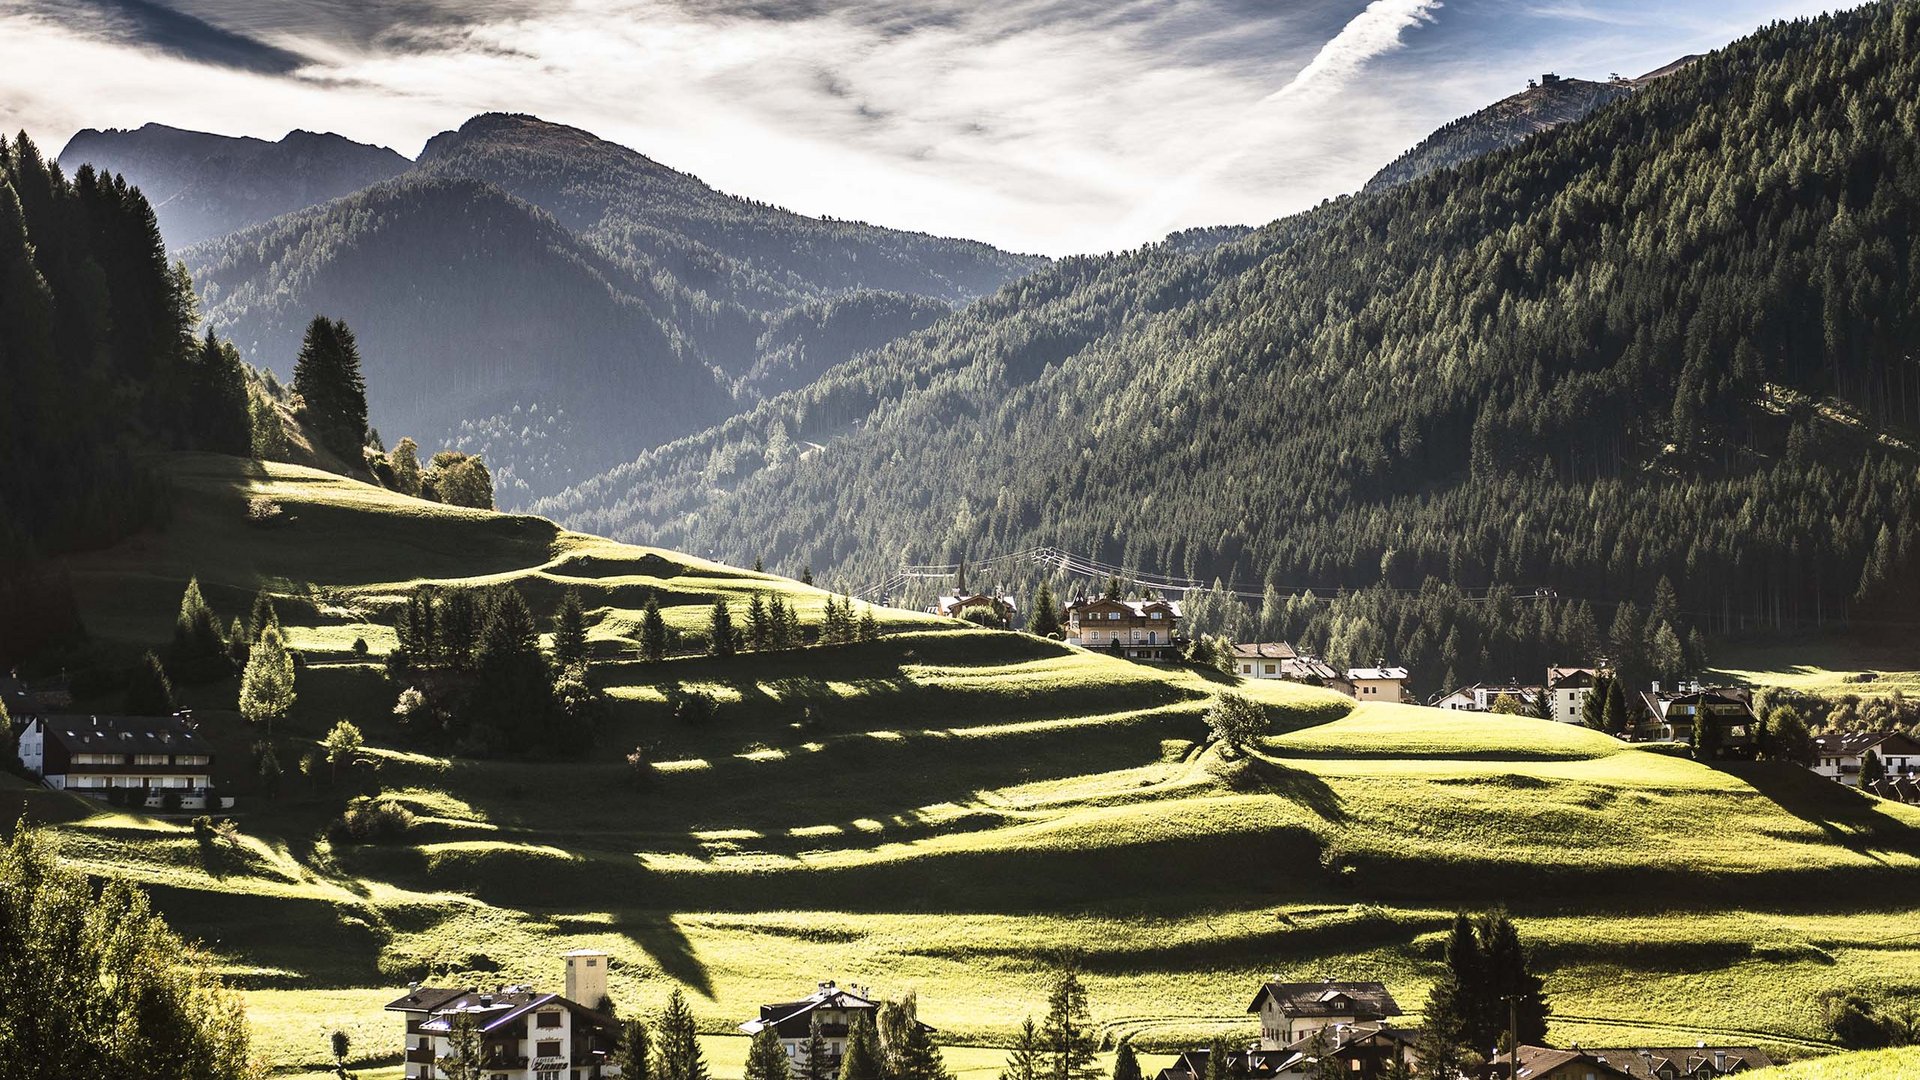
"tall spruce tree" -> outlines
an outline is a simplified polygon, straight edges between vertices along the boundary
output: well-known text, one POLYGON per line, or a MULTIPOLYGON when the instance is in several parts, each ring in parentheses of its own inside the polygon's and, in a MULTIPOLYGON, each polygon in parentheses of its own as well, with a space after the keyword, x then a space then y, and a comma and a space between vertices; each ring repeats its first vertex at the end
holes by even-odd
POLYGON ((1046 1073, 1044 1042, 1032 1017, 1028 1016, 1024 1020, 998 1080, 1044 1080, 1046 1073))
POLYGON ((1465 912, 1456 914, 1444 946, 1442 970, 1430 989, 1425 1008, 1425 1026, 1438 1042, 1457 1047, 1468 1047, 1483 1053, 1489 1048, 1481 1042, 1487 1021, 1485 1013, 1487 974, 1472 921, 1465 912))
POLYGON ((755 593, 750 598, 747 614, 747 629, 746 634, 748 647, 756 653, 768 649, 771 636, 767 605, 759 594, 755 593))
POLYGON ((185 588, 176 617, 168 658, 172 672, 184 683, 204 683, 227 677, 232 670, 225 639, 217 616, 204 599, 197 578, 192 577, 185 588))
POLYGON ((153 651, 147 651, 130 671, 122 708, 127 714, 137 716, 164 716, 173 714, 178 708, 171 681, 159 657, 153 651))
POLYGON ((823 1034, 821 1021, 817 1012, 810 1017, 809 1034, 804 1046, 804 1053, 800 1063, 799 1080, 834 1080, 835 1072, 832 1065, 828 1043, 823 1034))
POLYGON ((648 1026, 643 1019, 635 1018, 625 1021, 621 1026, 618 1044, 609 1061, 619 1069, 622 1080, 653 1080, 653 1052, 652 1041, 648 1026))
POLYGON ((1061 632, 1058 606, 1049 583, 1043 580, 1030 599, 1028 622, 1028 631, 1037 636, 1048 637, 1061 632))
POLYGON ((518 589, 508 584, 494 591, 486 624, 474 657, 475 680, 467 711, 470 728, 469 737, 478 745, 489 747, 502 743, 516 749, 528 747, 550 720, 553 708, 550 670, 538 646, 538 634, 534 619, 518 589))
POLYGON ((1143 1073, 1130 1036, 1121 1039, 1117 1048, 1111 1080, 1143 1080, 1143 1073))
POLYGON ((751 1038, 741 1080, 791 1080, 792 1076, 789 1059, 782 1047, 778 1033, 772 1025, 761 1027, 751 1038))
POLYGON ((736 632, 725 596, 716 596, 709 613, 708 636, 708 654, 717 657, 730 657, 736 653, 736 632))
POLYGON ((849 1024, 845 1050, 837 1080, 887 1080, 885 1069, 874 1020, 869 1012, 855 1013, 849 1024))
POLYGON ((1544 1045, 1547 1033, 1547 1017, 1552 1013, 1545 996, 1543 980, 1531 970, 1530 956, 1523 946, 1516 927, 1504 908, 1483 914, 1476 928, 1486 982, 1487 1006, 1495 1038, 1516 1021, 1519 1027, 1513 1034, 1519 1045, 1544 1045))
POLYGON ((279 628, 269 624, 258 641, 251 647, 248 660, 242 675, 238 699, 239 710, 250 723, 265 727, 269 739, 272 735, 273 720, 286 717, 296 699, 294 667, 291 656, 284 646, 279 628))
POLYGON ((367 436, 366 388, 354 334, 343 321, 317 315, 309 324, 294 366, 294 389, 302 400, 300 417, 321 444, 351 469, 359 469, 367 436))
POLYGON ((1049 997, 1049 1011, 1040 1031, 1047 1053, 1046 1080, 1096 1080, 1099 1072, 1095 1065, 1098 1037, 1090 1016, 1086 991, 1075 964, 1069 961, 1059 970, 1049 997))
POLYGON ((640 647, 642 656, 646 661, 657 662, 664 658, 668 647, 668 631, 659 607, 657 595, 649 591, 645 604, 642 618, 640 647))
POLYGON ((911 992, 880 1007, 877 1025, 883 1052, 886 1080, 953 1080, 941 1053, 928 1028, 919 1021, 917 1013, 917 995, 911 992))
POLYGON ((556 666, 566 668, 585 662, 587 648, 585 615, 578 590, 570 586, 563 593, 561 603, 555 615, 553 634, 553 653, 556 666))
POLYGON ((676 986, 671 993, 657 1025, 659 1033, 656 1044, 656 1080, 709 1080, 709 1074, 699 1042, 695 1020, 682 991, 676 986))

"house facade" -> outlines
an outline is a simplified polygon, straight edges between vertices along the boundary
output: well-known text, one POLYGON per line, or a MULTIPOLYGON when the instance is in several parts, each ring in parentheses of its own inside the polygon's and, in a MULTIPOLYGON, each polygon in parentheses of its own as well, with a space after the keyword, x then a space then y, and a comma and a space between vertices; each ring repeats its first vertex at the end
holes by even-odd
POLYGON ((1581 723, 1587 698, 1596 686, 1599 674, 1598 668, 1549 666, 1542 692, 1548 694, 1551 720, 1574 724, 1581 723))
POLYGON ((939 597, 930 613, 958 619, 962 612, 971 607, 985 608, 993 612, 1004 624, 1011 627, 1019 611, 1015 597, 982 593, 963 595, 947 595, 939 597))
POLYGON ((1515 684, 1491 684, 1477 683, 1456 690, 1431 702, 1432 707, 1454 711, 1491 712, 1496 702, 1503 696, 1511 698, 1531 714, 1536 707, 1541 688, 1520 686, 1515 684))
POLYGON ((1694 727, 1703 721, 1719 727, 1721 756, 1725 758, 1752 758, 1758 751, 1758 723, 1752 709, 1750 692, 1744 688, 1687 686, 1677 693, 1663 693, 1656 684, 1653 689, 1638 695, 1638 717, 1629 730, 1634 741, 1653 741, 1692 742, 1694 727))
POLYGON ((1329 979, 1315 982, 1292 982, 1270 981, 1263 984, 1246 1011, 1259 1016, 1261 1033, 1258 1048, 1271 1051, 1284 1050, 1326 1028, 1380 1022, 1403 1014, 1383 983, 1367 981, 1337 981, 1329 979))
POLYGON ((1815 737, 1813 772, 1848 786, 1859 787, 1866 754, 1871 751, 1878 757, 1888 778, 1896 780, 1920 779, 1920 743, 1899 731, 1853 731, 1829 733, 1815 737))
POLYGON ((1130 659, 1167 661, 1178 658, 1178 633, 1182 610, 1179 602, 1160 600, 1113 600, 1102 597, 1077 599, 1067 606, 1067 640, 1089 649, 1108 649, 1130 659))
POLYGON ((1577 1048, 1557 1049, 1522 1044, 1516 1054, 1500 1054, 1491 1061, 1491 1075, 1502 1080, 1625 1080, 1629 1074, 1590 1053, 1577 1048))
MULTIPOLYGON (((446 1066, 453 1053, 452 1035, 463 1017, 470 1018, 479 1037, 481 1071, 490 1080, 605 1080, 621 1074, 610 1058, 617 1047, 618 1027, 616 1020, 561 994, 539 992, 527 986, 507 986, 494 991, 416 986, 386 1006, 386 1011, 400 1014, 403 1022, 403 1075, 410 1080, 433 1080, 447 1076, 446 1066)), ((573 990, 590 996, 597 985, 604 999, 605 953, 578 952, 567 954, 569 977, 573 990), (577 970, 585 982, 574 981, 577 970)))
POLYGON ((1285 642, 1234 644, 1232 648, 1235 670, 1242 678, 1283 680, 1289 678, 1289 666, 1301 659, 1291 645, 1285 642))
POLYGON ((739 1025, 739 1031, 752 1036, 771 1026, 796 1073, 808 1065, 808 1046, 817 1026, 822 1043, 828 1073, 838 1073, 851 1027, 861 1015, 875 1021, 881 1003, 864 987, 851 985, 843 987, 832 981, 819 982, 814 993, 800 1000, 760 1006, 760 1016, 739 1025))
POLYGON ((19 732, 19 755, 23 764, 48 787, 103 799, 125 800, 141 808, 185 811, 230 808, 234 801, 213 789, 213 750, 187 711, 168 717, 42 715, 31 718, 19 732))
POLYGON ((1404 699, 1403 685, 1409 673, 1404 667, 1388 666, 1383 663, 1372 667, 1348 668, 1343 679, 1350 689, 1346 691, 1359 702, 1380 701, 1398 703, 1404 699))

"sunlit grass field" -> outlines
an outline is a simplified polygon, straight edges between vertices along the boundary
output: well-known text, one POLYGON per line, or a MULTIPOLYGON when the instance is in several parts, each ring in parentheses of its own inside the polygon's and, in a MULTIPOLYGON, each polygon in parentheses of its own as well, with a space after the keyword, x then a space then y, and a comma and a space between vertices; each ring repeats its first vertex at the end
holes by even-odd
POLYGON ((1818 638, 1790 645, 1729 646, 1715 659, 1717 676, 1740 684, 1778 687, 1826 697, 1857 695, 1862 698, 1884 697, 1897 693, 1911 697, 1920 694, 1920 645, 1823 640, 1818 638))
MULTIPOLYGON (((291 638, 309 654, 293 716, 278 729, 284 764, 343 715, 367 732, 366 759, 336 781, 290 773, 281 797, 242 796, 240 846, 202 849, 187 827, 76 803, 35 801, 75 864, 144 882, 176 926, 212 947, 247 997, 261 1055, 287 1075, 328 1068, 327 1033, 348 1030, 359 1066, 391 1067, 399 1044, 381 1006, 412 980, 560 985, 559 953, 586 946, 610 952, 613 997, 624 1014, 654 1011, 675 985, 687 988, 721 1077, 738 1072, 737 1023, 830 977, 890 994, 914 990, 966 1080, 991 1079, 1021 1018, 1043 1013, 1049 969, 1063 950, 1080 956, 1103 1031, 1161 1050, 1255 1028, 1245 1006, 1266 976, 1383 978, 1416 1024, 1453 911, 1508 904, 1549 979, 1555 1040, 1612 1043, 1760 1042, 1787 1057, 1827 1050, 1817 1000, 1833 989, 1897 996, 1920 984, 1920 811, 1882 803, 1783 765, 1713 769, 1547 721, 1351 703, 1326 691, 1269 682, 1236 687, 1266 705, 1274 734, 1247 759, 1205 747, 1204 709, 1231 680, 1190 670, 1150 667, 910 612, 878 611, 886 636, 864 645, 648 664, 630 658, 640 608, 651 590, 678 627, 698 629, 714 596, 778 591, 815 619, 827 594, 785 579, 568 533, 537 519, 452 510, 306 470, 190 456, 174 465, 181 503, 168 530, 73 562, 89 628, 129 651, 165 641, 185 576, 196 572, 223 617, 240 613, 262 581, 280 593, 291 638), (452 580, 515 581, 544 619, 569 583, 585 593, 611 716, 593 755, 582 761, 476 761, 399 729, 378 657, 393 645, 387 611, 413 587, 452 580), (417 817, 402 844, 335 848, 322 835, 348 795, 378 789, 417 817), (669 717, 666 689, 703 687, 722 703, 713 723, 691 728, 669 717), (264 531, 242 523, 247 493, 273 496, 294 520, 264 531), (636 786, 621 756, 644 744, 662 766, 636 786), (364 637, 375 660, 355 662, 351 642, 364 637)), ((254 736, 234 714, 232 682, 187 692, 225 753, 242 755, 254 736)))
POLYGON ((1800 1062, 1748 1074, 1751 1080, 1909 1080, 1920 1075, 1920 1046, 1894 1049, 1853 1053, 1800 1062))

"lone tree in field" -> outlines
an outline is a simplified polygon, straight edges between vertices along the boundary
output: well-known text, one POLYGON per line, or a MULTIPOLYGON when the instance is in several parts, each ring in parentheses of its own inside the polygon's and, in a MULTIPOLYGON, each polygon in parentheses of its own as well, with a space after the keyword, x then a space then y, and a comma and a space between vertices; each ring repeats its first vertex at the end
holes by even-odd
POLYGON ((1045 1080, 1096 1080, 1099 1074, 1095 1062, 1098 1045, 1098 1037, 1089 1013, 1087 995, 1075 964, 1068 962, 1061 968, 1049 997, 1049 1012, 1041 1028, 1042 1041, 1046 1051, 1045 1080))
POLYGON ((488 510, 494 508, 494 486, 491 474, 480 457, 455 451, 443 451, 434 455, 422 479, 421 490, 422 497, 449 505, 488 510))
POLYGON ((349 1033, 342 1029, 335 1029, 330 1035, 330 1049, 336 1061, 336 1074, 344 1078, 349 1076, 344 1067, 351 1048, 351 1039, 349 1033))
POLYGON ((285 648, 277 625, 268 625, 257 642, 251 649, 242 677, 239 693, 239 710, 248 721, 256 725, 264 724, 270 738, 274 719, 285 717, 295 701, 295 671, 291 656, 285 648))
POLYGON ((335 724, 320 744, 330 769, 330 782, 337 779, 338 768, 343 763, 350 764, 365 742, 359 728, 350 721, 343 719, 335 724))
POLYGON ((709 1080, 709 1075, 698 1040, 694 1017, 682 992, 677 986, 672 992, 658 1023, 659 1035, 656 1047, 657 1080, 709 1080))
POLYGON ((718 657, 729 657, 734 655, 736 650, 736 633, 726 599, 722 596, 716 596, 709 614, 709 634, 708 651, 710 655, 718 657))
POLYGON ((783 1049, 777 1031, 770 1025, 762 1028, 752 1037, 742 1075, 742 1080, 791 1080, 791 1069, 788 1057, 783 1049))
POLYGON ((1043 1048, 1039 1032, 1030 1015, 1025 1020, 998 1080, 1042 1080, 1044 1071, 1043 1048))
POLYGON ((563 668, 583 663, 586 658, 586 628, 585 615, 577 589, 570 587, 564 591, 560 606, 555 616, 553 635, 553 654, 556 665, 563 668))
POLYGON ((177 708, 172 684, 160 659, 154 652, 150 651, 143 655, 130 672, 123 706, 126 713, 137 716, 164 716, 173 714, 177 708))
POLYGON ((175 935, 135 887, 109 877, 97 892, 85 874, 64 865, 36 830, 22 823, 0 848, 0 1030, 0 1059, 9 1063, 9 1077, 167 1077, 171 1080, 241 1080, 254 1075, 249 1060, 248 1027, 241 1002, 214 977, 208 958, 175 935))
POLYGON ((1043 581, 1030 599, 1028 626, 1029 632, 1037 636, 1048 637, 1061 632, 1058 606, 1049 584, 1043 581))
POLYGON ((623 1080, 653 1080, 652 1073, 653 1060, 651 1036, 646 1023, 636 1017, 623 1023, 617 1048, 610 1056, 610 1063, 619 1069, 623 1080))
POLYGON ((1240 694, 1229 691, 1219 694, 1204 716, 1212 737, 1226 746, 1233 753, 1243 755, 1268 732, 1270 725, 1264 709, 1250 699, 1240 694))
POLYGON ((657 662, 663 659, 667 650, 668 641, 667 628, 662 617, 656 594, 649 592, 644 609, 641 628, 641 653, 644 659, 650 662, 657 662))
POLYGON ((300 418, 323 447, 351 467, 359 465, 367 435, 366 389, 354 335, 343 321, 316 316, 308 327, 295 363, 294 388, 301 398, 300 418))

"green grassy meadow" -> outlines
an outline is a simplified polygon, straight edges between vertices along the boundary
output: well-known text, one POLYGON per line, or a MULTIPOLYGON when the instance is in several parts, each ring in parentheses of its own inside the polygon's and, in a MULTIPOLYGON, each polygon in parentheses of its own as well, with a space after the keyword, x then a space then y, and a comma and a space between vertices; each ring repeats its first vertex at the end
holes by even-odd
POLYGON ((1816 638, 1791 644, 1740 645, 1727 648, 1710 675, 1739 684, 1777 687, 1825 697, 1859 696, 1865 700, 1899 694, 1909 697, 1920 695, 1920 647, 1911 643, 1865 642, 1816 638))
MULTIPOLYGON (((175 925, 213 950, 246 996, 261 1055, 288 1076, 328 1067, 327 1032, 349 1030, 360 1066, 391 1066, 399 1045, 380 1007, 411 980, 559 985, 561 951, 590 946, 612 954, 612 993, 624 1013, 656 1010, 675 984, 687 989, 722 1077, 738 1071, 733 1025, 830 977, 891 994, 913 989, 965 1080, 991 1080, 1022 1017, 1042 1013, 1051 960, 1064 948, 1081 954, 1097 1021, 1156 1050, 1255 1027, 1244 1008, 1266 976, 1379 978, 1417 1015, 1454 910, 1508 904, 1547 974, 1555 1039, 1607 1044, 1755 1040, 1789 1058, 1828 1051, 1817 999, 1831 989, 1898 997, 1920 987, 1920 809, 1884 804, 1783 765, 1713 769, 1547 721, 1352 703, 1327 691, 1265 682, 1239 688, 1267 706, 1275 734, 1249 759, 1203 747, 1206 704, 1233 681, 1188 670, 1155 668, 911 612, 880 611, 885 637, 864 645, 648 664, 631 659, 640 606, 653 590, 676 626, 698 628, 714 596, 778 590, 815 619, 827 594, 785 579, 569 533, 538 519, 444 508, 301 468, 189 455, 173 463, 180 504, 167 530, 71 563, 89 628, 129 651, 165 641, 185 577, 195 573, 224 618, 240 613, 263 581, 285 597, 281 618, 308 659, 293 716, 277 730, 283 764, 343 715, 367 732, 367 759, 337 780, 291 775, 279 799, 242 795, 239 846, 202 849, 187 827, 59 797, 31 801, 74 864, 143 882, 175 925), (350 647, 391 648, 387 609, 411 588, 452 580, 515 581, 543 617, 569 584, 584 591, 613 719, 588 760, 512 762, 459 759, 391 722, 395 686, 350 647), (348 796, 375 789, 408 805, 419 819, 402 844, 335 848, 321 836, 348 796), (722 702, 714 722, 689 728, 667 715, 665 689, 704 686, 722 702), (269 494, 295 520, 270 530, 243 524, 247 496, 269 494), (630 783, 621 755, 641 743, 663 764, 644 786, 630 783)), ((234 713, 232 682, 188 692, 223 752, 241 754, 255 736, 234 713)))

